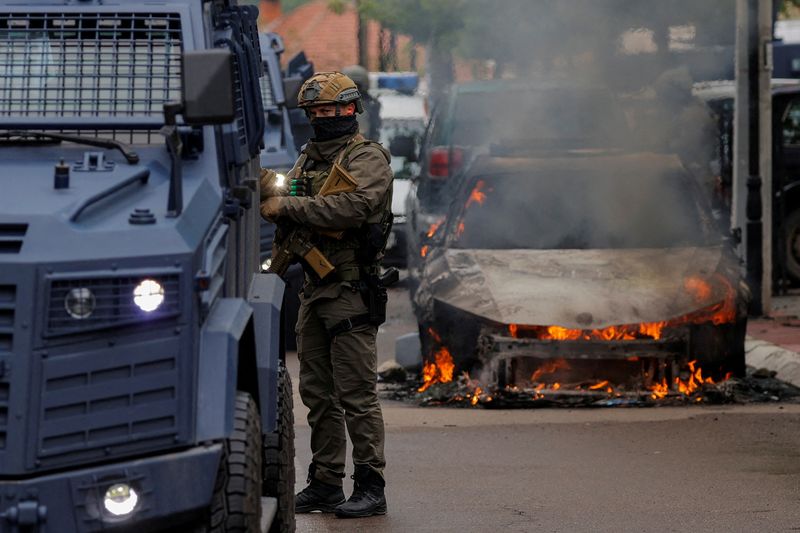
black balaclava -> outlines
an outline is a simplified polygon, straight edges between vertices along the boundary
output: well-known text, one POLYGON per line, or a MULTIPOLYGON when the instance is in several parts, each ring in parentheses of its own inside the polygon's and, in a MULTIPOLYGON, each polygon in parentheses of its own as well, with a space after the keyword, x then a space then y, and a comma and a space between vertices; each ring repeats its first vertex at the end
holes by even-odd
POLYGON ((315 133, 314 141, 322 142, 334 139, 339 137, 352 135, 358 132, 359 127, 356 115, 313 118, 310 121, 315 133))

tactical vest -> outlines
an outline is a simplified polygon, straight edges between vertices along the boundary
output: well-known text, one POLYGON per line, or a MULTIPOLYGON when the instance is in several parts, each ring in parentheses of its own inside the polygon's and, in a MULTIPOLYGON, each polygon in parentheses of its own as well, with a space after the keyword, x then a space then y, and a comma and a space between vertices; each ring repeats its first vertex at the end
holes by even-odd
MULTIPOLYGON (((381 206, 370 214, 365 224, 361 227, 345 231, 341 239, 321 235, 317 235, 315 243, 317 247, 336 267, 335 276, 339 281, 359 281, 363 269, 376 269, 391 228, 393 216, 391 212, 391 195, 387 194, 381 206), (383 241, 375 257, 370 259, 363 257, 363 247, 370 237, 368 233, 371 226, 380 225, 383 241)), ((288 175, 289 179, 299 174, 304 175, 311 183, 311 192, 313 196, 318 195, 333 167, 333 162, 323 168, 319 166, 322 162, 309 159, 304 150, 288 175)), ((365 145, 372 145, 378 148, 389 163, 392 156, 380 144, 366 139, 360 134, 353 137, 337 156, 335 160, 344 170, 349 170, 350 156, 358 148, 365 145)))

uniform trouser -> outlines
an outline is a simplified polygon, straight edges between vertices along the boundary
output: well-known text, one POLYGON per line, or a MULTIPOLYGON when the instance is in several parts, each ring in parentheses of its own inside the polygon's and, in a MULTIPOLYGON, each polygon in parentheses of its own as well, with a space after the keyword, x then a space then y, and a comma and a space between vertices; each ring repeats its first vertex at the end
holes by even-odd
POLYGON ((377 379, 376 327, 371 325, 360 326, 331 338, 327 330, 345 319, 364 314, 367 310, 360 293, 352 291, 348 284, 341 283, 338 291, 326 290, 326 297, 311 300, 302 297, 297 326, 300 373, 299 389, 302 401, 309 408, 308 421, 311 428, 311 447, 316 468, 316 478, 327 483, 341 486, 345 468, 346 448, 345 427, 353 445, 353 465, 365 465, 383 476, 384 462, 384 424, 376 389, 377 379))

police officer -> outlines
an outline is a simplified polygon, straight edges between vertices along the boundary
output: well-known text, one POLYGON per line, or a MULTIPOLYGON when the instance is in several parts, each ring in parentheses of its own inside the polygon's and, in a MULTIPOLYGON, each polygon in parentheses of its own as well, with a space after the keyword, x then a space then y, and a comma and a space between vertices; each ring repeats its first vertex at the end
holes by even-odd
POLYGON ((353 65, 344 68, 343 73, 352 79, 356 85, 361 95, 363 112, 358 115, 358 119, 360 131, 367 139, 376 141, 380 140, 381 118, 381 102, 369 94, 369 78, 367 70, 363 67, 359 65, 353 65))
POLYGON ((376 279, 382 248, 391 225, 392 174, 389 166, 390 154, 378 144, 367 140, 358 133, 357 113, 362 111, 359 91, 351 79, 338 72, 316 73, 300 89, 299 104, 309 116, 316 136, 304 148, 294 167, 287 176, 295 196, 270 197, 261 203, 261 215, 274 222, 304 225, 327 234, 317 234, 315 245, 336 268, 322 280, 307 270, 296 329, 300 364, 300 395, 308 410, 313 459, 309 468, 308 485, 296 498, 296 512, 335 512, 338 517, 364 517, 386 513, 384 470, 384 424, 376 390, 376 348, 377 322, 370 319, 368 281, 376 279), (318 194, 335 165, 357 184, 354 191, 328 195, 318 194), (354 491, 346 503, 342 487, 345 467, 346 443, 345 428, 353 444, 354 491), (340 236, 327 235, 342 231, 340 236))

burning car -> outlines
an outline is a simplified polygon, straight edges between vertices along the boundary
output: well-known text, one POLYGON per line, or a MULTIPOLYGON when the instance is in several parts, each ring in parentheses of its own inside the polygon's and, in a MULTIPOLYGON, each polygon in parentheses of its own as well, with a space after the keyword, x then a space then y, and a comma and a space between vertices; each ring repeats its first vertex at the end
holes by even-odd
POLYGON ((443 223, 433 228, 414 304, 427 360, 424 370, 425 384, 451 379, 455 369, 469 371, 502 388, 523 383, 556 389, 571 380, 610 390, 644 388, 656 393, 744 372, 744 340, 749 292, 741 276, 740 263, 716 225, 701 185, 686 171, 676 156, 645 153, 574 151, 533 157, 483 156, 473 161, 443 223))

